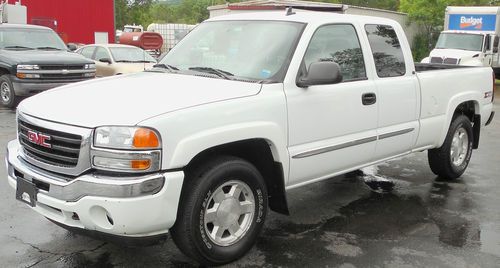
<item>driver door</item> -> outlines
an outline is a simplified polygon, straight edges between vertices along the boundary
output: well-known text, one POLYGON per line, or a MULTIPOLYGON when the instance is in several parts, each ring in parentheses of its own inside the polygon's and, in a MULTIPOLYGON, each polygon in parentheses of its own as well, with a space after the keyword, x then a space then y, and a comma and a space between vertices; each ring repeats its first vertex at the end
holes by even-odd
POLYGON ((343 81, 336 84, 318 85, 302 88, 295 86, 287 86, 285 90, 288 107, 289 133, 290 175, 288 186, 292 187, 307 182, 326 178, 338 172, 373 161, 377 139, 377 113, 378 105, 376 101, 367 102, 364 98, 368 96, 376 97, 377 90, 372 80, 368 79, 364 55, 355 26, 350 24, 332 24, 319 27, 313 35, 304 57, 302 70, 298 76, 306 74, 311 63, 321 61, 334 61, 340 65, 343 81))

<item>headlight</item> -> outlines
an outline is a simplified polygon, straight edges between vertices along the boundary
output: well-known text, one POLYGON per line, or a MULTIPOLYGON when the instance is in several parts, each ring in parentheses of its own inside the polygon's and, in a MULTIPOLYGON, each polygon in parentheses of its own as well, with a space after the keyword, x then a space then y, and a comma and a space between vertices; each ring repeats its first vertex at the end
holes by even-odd
POLYGON ((140 149, 138 150, 147 149, 156 149, 160 147, 160 142, 159 135, 152 129, 140 127, 127 127, 107 126, 105 127, 100 127, 96 129, 94 137, 94 146, 99 147, 117 149, 133 149, 131 150, 140 149))
POLYGON ((96 65, 94 64, 85 64, 85 67, 83 68, 88 69, 96 69, 96 65))
POLYGON ((159 171, 161 166, 161 144, 159 135, 155 130, 142 127, 128 127, 107 126, 100 127, 95 130, 93 142, 93 147, 91 152, 92 166, 97 169, 110 171, 135 172, 148 172, 159 171))
POLYGON ((38 65, 17 65, 17 70, 38 70, 40 69, 38 65))

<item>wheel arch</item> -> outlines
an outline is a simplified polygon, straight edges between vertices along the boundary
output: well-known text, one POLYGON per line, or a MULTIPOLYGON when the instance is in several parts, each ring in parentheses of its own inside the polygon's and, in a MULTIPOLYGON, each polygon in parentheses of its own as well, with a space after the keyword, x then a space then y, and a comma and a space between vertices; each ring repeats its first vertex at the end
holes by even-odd
POLYGON ((446 123, 443 127, 437 147, 442 146, 446 137, 448 130, 454 118, 458 115, 464 115, 470 120, 473 125, 473 149, 477 149, 479 144, 480 131, 481 127, 481 116, 480 105, 478 99, 477 93, 470 93, 455 97, 450 101, 448 111, 446 123))
POLYGON ((208 159, 212 159, 218 156, 234 156, 246 160, 255 166, 259 171, 265 180, 268 192, 269 209, 282 214, 289 215, 285 187, 285 174, 283 164, 275 159, 272 152, 272 146, 274 145, 267 140, 262 138, 255 138, 251 139, 241 140, 219 145, 206 149, 194 156, 188 164, 183 168, 186 173, 207 161, 208 159))
POLYGON ((0 67, 0 76, 6 74, 10 74, 10 71, 7 69, 3 67, 0 67))

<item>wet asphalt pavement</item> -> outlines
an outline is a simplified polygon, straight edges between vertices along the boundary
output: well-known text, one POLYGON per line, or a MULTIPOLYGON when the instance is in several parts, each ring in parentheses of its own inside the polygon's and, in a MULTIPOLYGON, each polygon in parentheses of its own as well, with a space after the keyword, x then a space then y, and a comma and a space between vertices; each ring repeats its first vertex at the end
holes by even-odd
MULTIPOLYGON (((272 267, 276 266, 299 267, 500 267, 500 87, 498 87, 495 109, 497 116, 490 126, 482 131, 479 150, 474 151, 470 165, 466 173, 455 182, 443 182, 429 170, 426 152, 412 155, 357 172, 290 191, 288 195, 291 215, 287 217, 271 212, 268 216, 266 226, 256 246, 242 259, 228 266, 233 267, 272 267)), ((171 240, 156 246, 140 248, 128 248, 73 234, 55 225, 14 199, 14 193, 5 179, 5 168, 2 164, 0 169, 3 179, 0 179, 0 267, 100 267, 197 266, 178 251, 171 240)), ((5 148, 7 142, 15 137, 15 113, 0 109, 0 147, 5 148)))

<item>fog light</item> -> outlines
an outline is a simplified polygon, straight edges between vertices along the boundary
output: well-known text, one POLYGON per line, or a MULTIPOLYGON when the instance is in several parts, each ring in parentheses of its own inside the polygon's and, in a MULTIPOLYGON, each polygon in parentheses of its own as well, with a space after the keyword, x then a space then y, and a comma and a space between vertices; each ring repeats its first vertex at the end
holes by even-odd
POLYGON ((140 189, 142 193, 149 193, 154 194, 160 191, 163 186, 164 182, 164 177, 159 177, 161 178, 152 179, 141 183, 141 187, 140 189))

